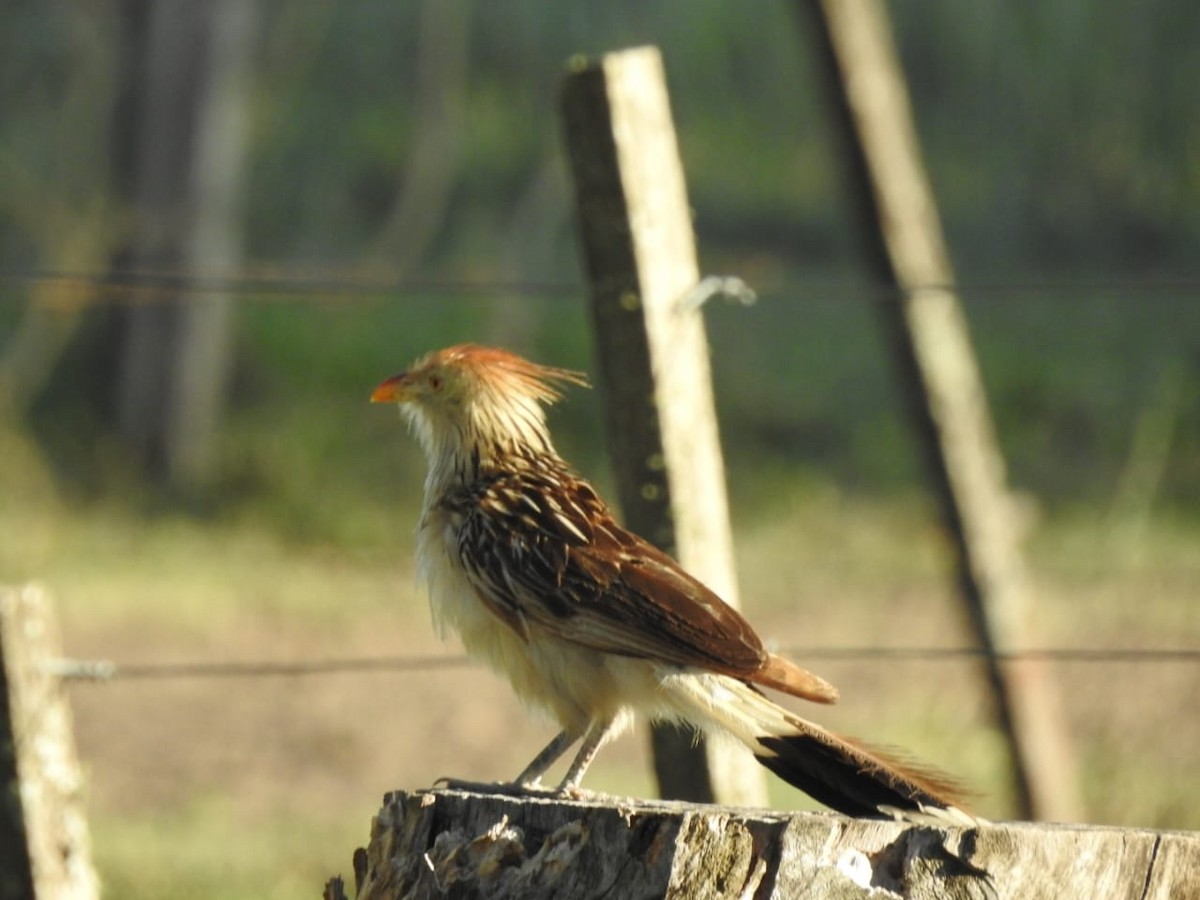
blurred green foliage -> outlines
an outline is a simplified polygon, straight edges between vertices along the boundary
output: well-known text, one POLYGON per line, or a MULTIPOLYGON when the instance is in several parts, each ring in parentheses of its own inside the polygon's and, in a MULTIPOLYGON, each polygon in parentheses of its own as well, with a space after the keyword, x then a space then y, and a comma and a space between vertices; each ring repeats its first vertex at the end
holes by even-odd
MULTIPOLYGON (((429 30, 433 3, 364 1, 352 4, 262 3, 245 212, 250 269, 268 274, 312 271, 391 279, 560 286, 557 290, 470 292, 337 288, 287 296, 241 293, 238 378, 229 434, 250 442, 255 420, 344 434, 365 413, 355 405, 374 380, 428 347, 462 339, 495 340, 560 363, 589 368, 587 323, 556 116, 558 81, 569 56, 652 42, 664 50, 705 270, 741 274, 764 296, 758 307, 711 309, 718 389, 730 462, 753 471, 772 464, 805 465, 865 491, 908 485, 918 474, 869 291, 861 288, 834 140, 825 118, 809 36, 789 3, 733 5, 712 0, 546 5, 525 0, 464 6, 466 73, 448 79, 440 101, 422 97, 421 65, 435 69, 453 29, 429 30), (429 244, 406 269, 388 267, 405 249, 388 243, 388 223, 414 178, 411 150, 428 128, 427 111, 449 116, 439 160, 450 173, 429 217, 429 244)), ((1130 467, 1162 469, 1148 489, 1191 508, 1200 488, 1200 118, 1194 114, 1194 86, 1200 83, 1200 7, 1188 0, 1028 4, 941 2, 891 4, 926 156, 961 279, 968 311, 998 425, 1017 483, 1055 501, 1113 502, 1130 467), (1159 443, 1136 438, 1146 421, 1158 424, 1159 443)), ((119 127, 122 20, 137 3, 48 4, 19 0, 0 9, 5 51, 0 57, 0 268, 0 353, 36 283, 11 275, 73 267, 101 271, 130 218, 113 191, 111 150, 119 127), (90 266, 65 243, 84 227, 102 234, 90 266)), ((100 472, 84 434, 104 433, 114 334, 108 311, 93 310, 33 412, 41 434, 67 473, 100 472)), ((566 442, 587 451, 601 447, 587 403, 561 417, 566 442)), ((226 451, 241 479, 252 455, 231 445, 226 451)))

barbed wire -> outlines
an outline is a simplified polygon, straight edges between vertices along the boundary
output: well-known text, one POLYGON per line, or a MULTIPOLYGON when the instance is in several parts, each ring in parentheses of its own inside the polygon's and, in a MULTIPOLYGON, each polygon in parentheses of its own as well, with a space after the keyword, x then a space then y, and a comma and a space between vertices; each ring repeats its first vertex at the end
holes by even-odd
MULTIPOLYGON (((317 676, 377 672, 420 672, 471 667, 476 664, 466 655, 391 656, 305 660, 222 661, 218 660, 151 663, 121 663, 109 660, 59 659, 50 665, 51 674, 68 681, 101 682, 124 680, 317 676)), ((945 662, 977 660, 991 658, 1007 663, 1035 661, 1061 663, 1135 663, 1139 664, 1200 663, 1200 648, 1045 648, 999 651, 968 647, 820 647, 788 646, 777 651, 803 660, 945 662)))
MULTIPOLYGON (((261 302, 302 302, 367 300, 398 294, 435 299, 505 295, 552 297, 585 293, 588 289, 583 280, 486 280, 410 277, 384 273, 355 274, 336 271, 261 272, 251 271, 211 274, 169 270, 121 270, 106 272, 39 270, 0 270, 0 287, 52 287, 75 295, 58 301, 64 306, 103 304, 131 305, 168 302, 187 302, 215 295, 250 297, 261 302)), ((906 290, 913 292, 953 290, 963 295, 1087 296, 1124 294, 1159 295, 1171 300, 1200 295, 1200 279, 1097 279, 1026 281, 961 281, 950 284, 919 285, 906 290)), ((753 285, 757 294, 801 294, 810 300, 855 298, 894 299, 901 291, 885 285, 847 281, 775 280, 753 285)), ((0 301, 15 302, 22 300, 15 291, 2 291, 0 301)))
POLYGON ((467 667, 473 664, 467 656, 429 655, 425 656, 400 656, 295 660, 224 661, 215 660, 151 663, 120 663, 110 660, 80 660, 65 658, 54 661, 49 667, 51 673, 67 681, 100 681, 175 678, 198 678, 308 676, 330 674, 362 673, 376 671, 405 672, 467 667))
POLYGON ((438 279, 401 277, 384 274, 349 274, 338 272, 306 272, 264 275, 252 272, 220 274, 203 274, 169 271, 141 271, 130 270, 107 273, 31 271, 0 272, 0 285, 23 286, 48 286, 79 293, 76 302, 131 304, 171 301, 180 302, 220 294, 254 298, 267 302, 310 301, 331 298, 369 300, 384 295, 406 294, 431 298, 470 297, 496 294, 550 297, 583 292, 587 289, 583 281, 438 279))

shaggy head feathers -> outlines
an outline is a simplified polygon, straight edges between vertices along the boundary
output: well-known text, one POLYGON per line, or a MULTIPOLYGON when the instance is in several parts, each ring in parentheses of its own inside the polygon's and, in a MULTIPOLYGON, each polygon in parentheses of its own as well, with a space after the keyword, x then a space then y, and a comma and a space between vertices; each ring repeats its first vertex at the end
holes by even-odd
POLYGON ((413 428, 431 464, 431 477, 441 480, 471 464, 475 468, 505 454, 554 453, 546 425, 543 406, 561 399, 560 384, 588 385, 583 373, 536 364, 505 350, 465 343, 436 351, 417 360, 409 369, 381 383, 372 395, 371 401, 397 403, 413 428))

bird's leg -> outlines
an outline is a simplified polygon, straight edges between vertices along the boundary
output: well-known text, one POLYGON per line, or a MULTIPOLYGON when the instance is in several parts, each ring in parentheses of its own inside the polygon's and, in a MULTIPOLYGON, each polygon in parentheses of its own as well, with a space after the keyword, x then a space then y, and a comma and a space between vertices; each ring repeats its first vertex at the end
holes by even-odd
POLYGON ((557 761, 569 747, 582 737, 583 731, 567 729, 559 733, 544 747, 524 770, 511 782, 488 783, 445 777, 437 779, 436 784, 450 789, 510 796, 520 796, 541 791, 548 794, 554 792, 539 786, 540 779, 547 769, 557 761))
POLYGON ((562 731, 549 742, 514 780, 514 784, 529 787, 535 787, 546 770, 558 760, 572 744, 579 740, 582 735, 578 730, 567 729, 562 731))
POLYGON ((600 749, 611 737, 616 723, 612 717, 594 723, 588 731, 580 748, 565 777, 558 787, 559 794, 571 794, 577 792, 579 783, 600 749))
POLYGON ((547 744, 512 783, 486 784, 443 778, 438 781, 449 788, 513 796, 543 793, 549 795, 578 798, 587 793, 579 789, 579 783, 600 749, 615 734, 617 722, 612 717, 594 722, 585 734, 571 728, 561 732, 547 744), (583 742, 563 780, 555 790, 548 790, 539 786, 540 777, 582 736, 583 742))

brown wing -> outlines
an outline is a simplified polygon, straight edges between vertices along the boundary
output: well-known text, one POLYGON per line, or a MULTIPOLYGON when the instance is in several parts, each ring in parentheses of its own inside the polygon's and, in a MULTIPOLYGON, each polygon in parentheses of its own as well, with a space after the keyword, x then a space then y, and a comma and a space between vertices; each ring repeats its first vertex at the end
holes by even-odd
POLYGON ((831 686, 797 666, 768 653, 747 621, 664 553, 618 525, 592 488, 562 467, 539 458, 537 466, 510 472, 490 472, 445 504, 460 517, 458 554, 482 601, 517 632, 530 639, 532 625, 568 641, 605 652, 709 670, 776 687, 803 697, 829 703, 836 695, 831 686))

